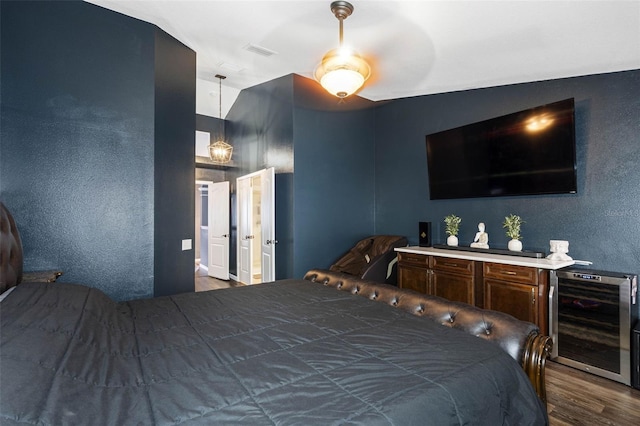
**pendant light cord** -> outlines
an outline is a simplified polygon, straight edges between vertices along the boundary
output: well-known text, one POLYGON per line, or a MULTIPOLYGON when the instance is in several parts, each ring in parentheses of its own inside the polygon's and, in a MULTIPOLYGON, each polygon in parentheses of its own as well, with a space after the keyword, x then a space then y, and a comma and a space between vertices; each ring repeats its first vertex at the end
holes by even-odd
POLYGON ((226 76, 218 74, 214 76, 219 79, 219 119, 224 121, 223 122, 223 140, 226 140, 226 124, 224 120, 222 118, 222 98, 221 87, 221 83, 223 79, 226 79, 226 76))

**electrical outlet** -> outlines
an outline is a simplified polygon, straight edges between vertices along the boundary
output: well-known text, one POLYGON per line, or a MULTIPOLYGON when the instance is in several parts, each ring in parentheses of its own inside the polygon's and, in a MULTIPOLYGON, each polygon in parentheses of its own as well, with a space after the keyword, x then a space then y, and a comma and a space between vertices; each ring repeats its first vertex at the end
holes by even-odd
POLYGON ((182 242, 182 250, 184 251, 193 249, 192 248, 192 239, 183 239, 182 242))

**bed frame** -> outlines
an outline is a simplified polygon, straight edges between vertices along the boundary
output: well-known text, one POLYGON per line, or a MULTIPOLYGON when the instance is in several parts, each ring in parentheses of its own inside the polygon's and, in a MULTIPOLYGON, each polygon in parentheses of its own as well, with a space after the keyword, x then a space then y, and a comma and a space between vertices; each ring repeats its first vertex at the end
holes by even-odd
POLYGON ((394 286, 363 280, 351 275, 322 269, 313 269, 305 274, 304 279, 313 282, 320 282, 327 286, 384 303, 453 328, 459 329, 497 344, 521 365, 541 400, 546 404, 545 369, 546 359, 552 347, 552 339, 541 334, 537 326, 531 323, 519 320, 507 314, 495 311, 481 309, 461 302, 456 302, 435 296, 421 294, 411 290, 398 288, 394 286))

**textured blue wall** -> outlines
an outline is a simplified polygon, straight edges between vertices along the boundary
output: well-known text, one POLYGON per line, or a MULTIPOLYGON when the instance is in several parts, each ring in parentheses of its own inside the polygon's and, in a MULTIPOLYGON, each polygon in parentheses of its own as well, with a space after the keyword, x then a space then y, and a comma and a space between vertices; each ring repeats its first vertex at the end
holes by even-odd
POLYGON ((328 93, 314 80, 294 75, 294 105, 293 116, 294 160, 293 193, 294 277, 301 277, 311 268, 327 268, 360 239, 374 234, 374 186, 375 182, 374 145, 374 103, 359 97, 352 97, 343 102, 328 93))
MULTIPOLYGON (((227 175, 231 183, 232 201, 232 224, 235 220, 235 190, 236 178, 265 168, 274 167, 276 175, 275 185, 276 197, 276 238, 278 242, 276 249, 276 279, 289 278, 293 269, 293 237, 292 216, 293 212, 291 176, 293 172, 293 116, 292 112, 293 86, 293 76, 289 75, 242 91, 226 117, 228 123, 227 134, 234 148, 233 161, 238 167, 228 171, 227 175)), ((237 230, 232 229, 230 241, 230 273, 237 273, 237 230)))
MULTIPOLYGON (((154 236, 156 214, 154 193, 157 152, 155 145, 155 109, 175 100, 171 98, 172 87, 157 88, 155 64, 157 27, 83 2, 46 2, 1 2, 1 53, 2 89, 0 156, 0 197, 14 215, 22 235, 25 252, 25 271, 58 268, 65 271, 60 281, 81 283, 95 287, 120 300, 154 296, 154 251, 157 244, 170 247, 174 256, 181 256, 180 239, 168 241, 163 233, 154 236)), ((170 195, 164 200, 171 210, 162 214, 161 221, 169 215, 168 225, 189 223, 189 235, 193 234, 193 213, 177 211, 170 195)), ((167 178, 189 174, 193 183, 193 155, 188 170, 168 171, 167 178)), ((194 112, 190 116, 189 140, 173 141, 187 144, 193 150, 194 112)), ((158 260, 168 261, 169 254, 161 254, 158 260)), ((179 162, 189 152, 177 154, 179 162)), ((193 287, 193 265, 191 261, 190 272, 193 287)), ((195 103, 195 94, 189 103, 195 103)))
POLYGON ((154 295, 159 296, 194 291, 194 249, 182 250, 182 239, 188 239, 195 241, 194 227, 195 209, 195 138, 196 53, 157 28, 155 34, 155 95, 154 194, 154 295))
POLYGON ((573 258, 594 261, 593 268, 623 272, 640 273, 640 70, 515 85, 395 100, 376 109, 376 227, 378 233, 397 233, 407 235, 411 244, 417 244, 418 221, 432 221, 434 226, 434 242, 445 243, 443 217, 453 212, 463 219, 460 236, 460 245, 467 245, 472 241, 480 221, 486 222, 491 247, 505 248, 508 240, 501 225, 505 215, 512 213, 520 215, 526 222, 522 229, 524 248, 549 251, 549 239, 567 239, 570 243, 570 254, 573 258), (574 195, 537 196, 429 201, 425 140, 427 134, 571 97, 576 99, 576 118, 578 193, 574 195))
POLYGON ((257 171, 265 168, 274 167, 277 173, 291 173, 293 169, 293 117, 292 113, 293 101, 293 75, 288 75, 241 91, 237 99, 227 115, 226 119, 229 124, 227 130, 234 147, 234 163, 238 166, 234 171, 237 177, 257 171))
POLYGON ((294 185, 294 250, 295 256, 294 277, 301 277, 311 268, 327 268, 359 240, 374 234, 374 188, 375 182, 373 109, 364 110, 331 112, 297 108, 295 112, 295 137, 294 154, 295 162, 294 185))
POLYGON ((25 254, 25 271, 58 268, 64 270, 62 281, 84 283, 101 289, 116 298, 153 296, 153 142, 154 134, 153 27, 85 3, 75 2, 2 2, 2 122, 0 191, 3 200, 15 217, 22 235, 25 254))
POLYGON ((232 143, 234 147, 234 162, 239 165, 238 176, 273 166, 276 171, 276 237, 279 242, 276 249, 276 275, 278 279, 302 276, 309 269, 315 267, 327 267, 358 240, 374 232, 374 140, 373 127, 374 113, 371 102, 357 99, 340 104, 336 98, 328 95, 314 81, 295 75, 289 75, 242 91, 227 116, 232 143))

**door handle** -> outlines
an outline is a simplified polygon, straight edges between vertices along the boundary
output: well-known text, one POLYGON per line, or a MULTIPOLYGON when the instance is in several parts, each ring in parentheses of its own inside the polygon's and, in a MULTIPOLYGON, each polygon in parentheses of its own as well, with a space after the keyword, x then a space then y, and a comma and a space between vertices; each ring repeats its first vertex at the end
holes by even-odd
POLYGON ((275 240, 266 240, 266 243, 267 245, 276 244, 278 243, 278 241, 274 239, 275 240))
POLYGON ((222 234, 221 237, 226 238, 230 237, 229 236, 229 234, 222 234))

